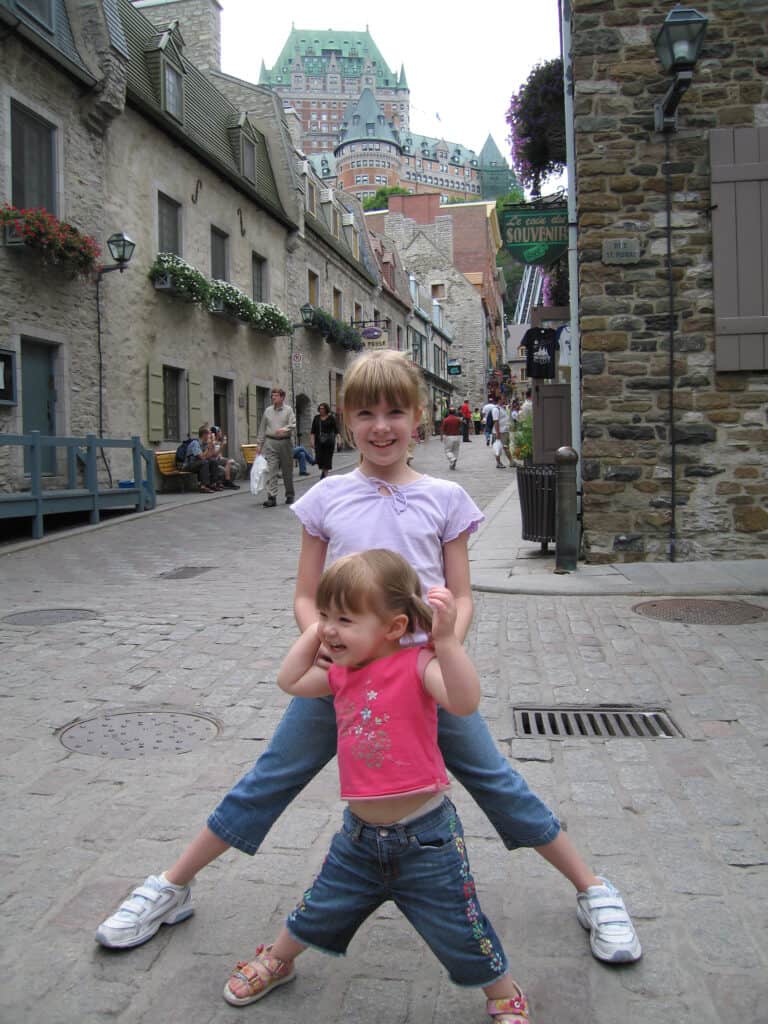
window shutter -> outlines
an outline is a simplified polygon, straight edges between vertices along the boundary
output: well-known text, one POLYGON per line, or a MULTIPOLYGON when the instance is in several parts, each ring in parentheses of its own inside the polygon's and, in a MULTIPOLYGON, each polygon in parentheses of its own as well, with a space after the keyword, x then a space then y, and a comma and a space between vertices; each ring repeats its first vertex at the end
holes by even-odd
POLYGON ((162 364, 151 362, 148 366, 148 436, 150 442, 160 442, 163 438, 164 416, 164 402, 163 369, 162 364))
POLYGON ((188 399, 189 421, 189 432, 192 436, 196 435, 199 428, 202 423, 202 394, 201 381, 199 377, 193 370, 188 373, 188 399))
POLYGON ((743 127, 712 130, 710 137, 716 370, 721 371, 768 369, 768 128, 743 127))
POLYGON ((251 385, 248 385, 247 392, 247 416, 248 442, 253 443, 257 440, 259 424, 258 405, 258 398, 257 389, 251 385))

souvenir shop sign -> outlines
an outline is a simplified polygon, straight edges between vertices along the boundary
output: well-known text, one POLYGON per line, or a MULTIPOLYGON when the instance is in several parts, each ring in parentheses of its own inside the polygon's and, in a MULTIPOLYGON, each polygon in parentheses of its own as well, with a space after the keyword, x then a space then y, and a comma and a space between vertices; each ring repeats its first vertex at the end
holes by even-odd
POLYGON ((568 249, 568 223, 567 206, 554 206, 545 208, 519 207, 500 210, 501 229, 504 246, 513 258, 522 263, 546 266, 553 265, 568 249))

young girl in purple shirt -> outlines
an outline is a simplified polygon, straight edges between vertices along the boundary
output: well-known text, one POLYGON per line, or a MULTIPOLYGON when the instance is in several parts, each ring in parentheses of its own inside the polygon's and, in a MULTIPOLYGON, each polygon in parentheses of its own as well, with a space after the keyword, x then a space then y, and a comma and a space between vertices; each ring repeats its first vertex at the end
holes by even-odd
MULTIPOLYGON (((352 474, 324 479, 292 506, 303 527, 293 611, 302 633, 318 620, 314 596, 327 559, 386 544, 414 566, 425 590, 436 584, 449 588, 456 603, 455 632, 462 643, 472 622, 472 606, 467 540, 484 517, 460 485, 419 474, 407 465, 408 443, 425 405, 419 369, 398 352, 385 350, 363 355, 350 369, 345 378, 344 423, 361 455, 360 465, 352 474)), ((151 876, 97 929, 96 940, 111 948, 128 948, 149 940, 163 924, 175 924, 193 913, 189 884, 200 870, 232 846, 253 855, 283 810, 337 752, 333 704, 329 698, 291 701, 266 751, 212 813, 206 826, 168 870, 159 876, 151 876)), ((500 753, 479 713, 461 718, 439 709, 438 740, 446 766, 478 802, 508 849, 531 846, 570 880, 576 889, 578 921, 589 931, 592 954, 607 963, 638 960, 642 949, 621 896, 610 882, 592 873, 550 810, 500 753)))

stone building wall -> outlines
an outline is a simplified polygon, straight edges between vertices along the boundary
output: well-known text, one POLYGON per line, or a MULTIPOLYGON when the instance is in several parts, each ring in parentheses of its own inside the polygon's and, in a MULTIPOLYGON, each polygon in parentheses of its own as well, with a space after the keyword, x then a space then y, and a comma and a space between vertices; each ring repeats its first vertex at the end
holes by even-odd
MULTIPOLYGON (((23 404, 21 382, 22 338, 48 344, 52 353, 56 394, 56 429, 63 434, 94 432, 98 419, 97 362, 97 326, 94 281, 73 276, 69 269, 44 263, 39 252, 22 246, 0 248, 0 347, 16 353, 19 400, 15 406, 0 406, 0 432, 21 434, 23 404)), ((106 176, 104 138, 84 117, 84 105, 88 103, 88 88, 60 70, 13 33, 0 36, 0 203, 11 202, 11 105, 14 101, 54 126, 57 163, 57 216, 96 240, 103 247, 110 230, 103 209, 106 176)), ((24 478, 19 449, 0 448, 0 487, 11 490, 24 478)))
POLYGON ((710 19, 705 44, 691 87, 680 103, 678 131, 668 136, 669 156, 665 155, 665 137, 653 131, 653 106, 670 84, 656 58, 652 40, 673 4, 662 0, 572 0, 573 56, 578 197, 580 318, 583 370, 584 550, 589 561, 664 560, 671 556, 671 465, 669 301, 666 266, 665 161, 669 160, 672 201, 672 274, 674 293, 674 426, 677 440, 676 497, 677 559, 765 557, 768 537, 768 373, 715 371, 710 174, 707 132, 718 127, 768 125, 768 4, 763 0, 700 0, 694 6, 710 19), (640 250, 638 261, 626 266, 603 262, 603 242, 617 238, 637 240, 640 250))
POLYGON ((455 389, 454 398, 468 396, 472 406, 484 404, 487 392, 486 385, 487 356, 485 318, 481 296, 460 271, 455 268, 450 258, 452 220, 440 217, 432 224, 419 224, 399 214, 385 216, 383 232, 397 244, 406 271, 412 271, 429 295, 434 285, 443 285, 445 296, 441 300, 452 339, 448 354, 449 358, 458 360, 462 367, 462 374, 448 379, 455 389))
POLYGON ((174 21, 178 19, 185 45, 184 54, 200 71, 218 71, 221 66, 221 30, 220 26, 221 6, 217 0, 131 0, 154 25, 163 30, 174 21))

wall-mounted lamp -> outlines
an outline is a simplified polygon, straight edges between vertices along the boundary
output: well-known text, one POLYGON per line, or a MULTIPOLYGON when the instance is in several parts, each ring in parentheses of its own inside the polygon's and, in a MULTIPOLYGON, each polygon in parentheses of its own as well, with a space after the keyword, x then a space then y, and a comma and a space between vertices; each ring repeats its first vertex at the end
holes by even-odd
POLYGON ((117 270, 122 273, 126 268, 132 257, 135 249, 135 244, 123 231, 110 236, 107 241, 107 246, 112 257, 115 262, 112 266, 101 267, 98 271, 98 276, 117 270))
POLYGON ((654 41, 654 46, 659 60, 665 71, 674 73, 674 79, 663 99, 656 103, 654 109, 654 131, 666 133, 677 131, 677 108, 682 97, 692 82, 694 68, 699 56, 709 20, 695 9, 677 6, 667 16, 654 41))

